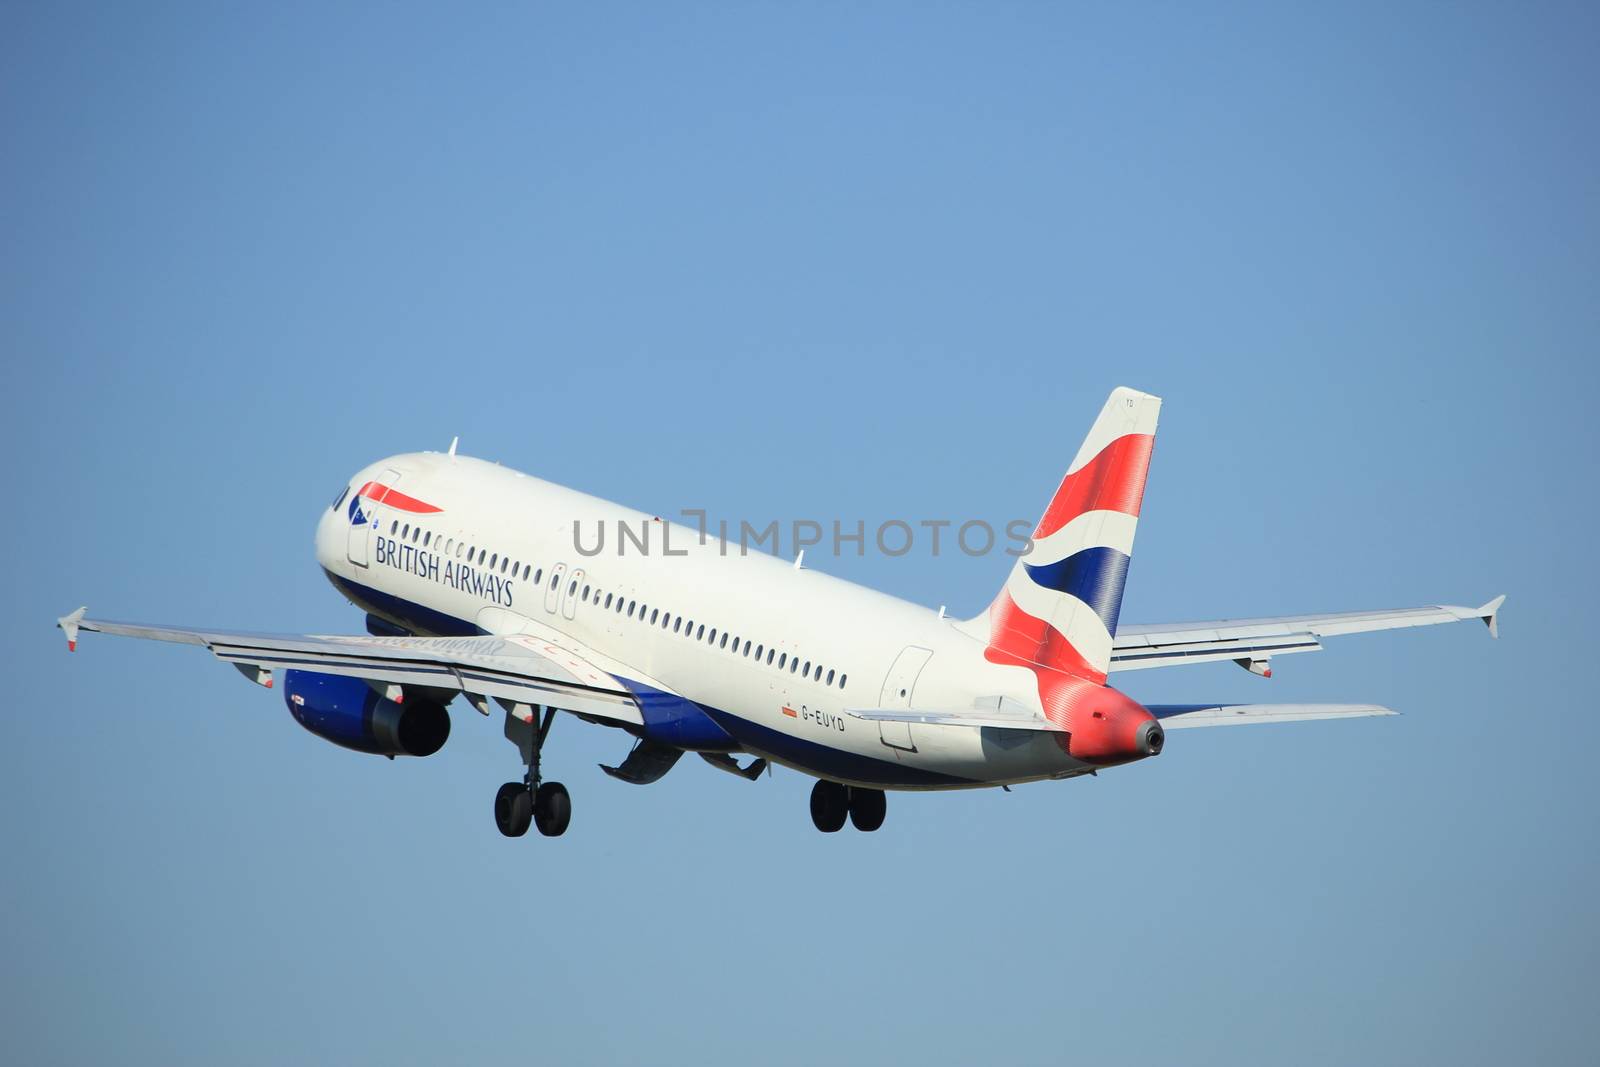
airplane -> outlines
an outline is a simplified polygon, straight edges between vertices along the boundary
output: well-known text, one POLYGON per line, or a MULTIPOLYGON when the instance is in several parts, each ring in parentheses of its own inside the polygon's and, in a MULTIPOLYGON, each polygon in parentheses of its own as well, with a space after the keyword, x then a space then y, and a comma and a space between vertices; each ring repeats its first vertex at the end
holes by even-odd
POLYGON ((1161 398, 1121 386, 1110 394, 994 601, 978 616, 962 620, 758 551, 746 553, 730 543, 457 451, 392 455, 358 471, 322 513, 316 528, 315 557, 332 585, 367 617, 363 636, 278 635, 169 627, 88 618, 83 607, 58 621, 72 651, 82 631, 201 645, 267 689, 280 671, 287 708, 305 730, 345 748, 388 757, 433 755, 447 742, 456 696, 486 718, 498 709, 524 770, 494 796, 495 825, 507 837, 563 834, 573 808, 566 787, 541 775, 541 757, 557 712, 629 734, 632 749, 606 774, 636 786, 657 782, 690 752, 711 766, 754 782, 775 763, 814 777, 809 813, 818 831, 876 831, 886 819, 886 791, 966 789, 1075 778, 1159 755, 1169 730, 1396 714, 1372 704, 1140 704, 1107 682, 1113 672, 1228 660, 1267 678, 1276 656, 1316 651, 1329 636, 1479 619, 1496 638, 1502 595, 1477 608, 1450 606, 1185 623, 1119 625, 1120 606, 1161 405, 1161 398), (577 552, 574 525, 633 530, 633 542, 593 556, 577 552))

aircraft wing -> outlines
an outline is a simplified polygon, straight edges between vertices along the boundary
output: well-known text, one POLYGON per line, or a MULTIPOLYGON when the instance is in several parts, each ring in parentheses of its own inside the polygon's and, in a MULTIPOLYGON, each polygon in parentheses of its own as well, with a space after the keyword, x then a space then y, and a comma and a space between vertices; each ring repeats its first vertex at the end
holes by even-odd
POLYGON ((80 630, 203 646, 256 682, 271 687, 273 669, 299 669, 360 678, 378 686, 409 685, 464 693, 480 712, 489 713, 488 699, 498 699, 526 721, 533 706, 546 705, 612 723, 638 725, 644 721, 634 697, 618 679, 571 652, 536 638, 487 636, 435 638, 364 636, 280 635, 182 628, 86 618, 84 608, 57 621, 74 649, 80 630))
POLYGON ((1255 673, 1270 676, 1270 656, 1321 650, 1323 637, 1354 633, 1442 624, 1478 618, 1488 626, 1491 636, 1498 637, 1497 614, 1505 598, 1503 594, 1478 608, 1442 605, 1403 609, 1281 617, 1164 624, 1125 624, 1118 627, 1114 640, 1110 670, 1123 671, 1231 659, 1255 673))

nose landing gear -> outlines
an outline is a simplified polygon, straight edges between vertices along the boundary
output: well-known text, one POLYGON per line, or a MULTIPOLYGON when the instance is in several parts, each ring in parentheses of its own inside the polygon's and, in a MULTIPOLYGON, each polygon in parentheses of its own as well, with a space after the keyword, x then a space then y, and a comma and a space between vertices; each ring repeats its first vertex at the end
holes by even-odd
POLYGON ((556 709, 546 708, 539 726, 507 712, 505 732, 508 739, 518 744, 527 767, 523 782, 506 782, 497 793, 494 806, 496 824, 500 832, 507 837, 519 837, 525 835, 530 825, 536 826, 542 835, 552 837, 563 835, 570 823, 572 806, 567 789, 560 782, 541 782, 540 759, 543 744, 550 730, 556 709))
POLYGON ((882 790, 848 787, 834 782, 819 780, 814 786, 810 800, 810 810, 815 827, 826 834, 841 830, 847 818, 855 828, 863 832, 872 832, 880 828, 886 815, 886 797, 882 790))

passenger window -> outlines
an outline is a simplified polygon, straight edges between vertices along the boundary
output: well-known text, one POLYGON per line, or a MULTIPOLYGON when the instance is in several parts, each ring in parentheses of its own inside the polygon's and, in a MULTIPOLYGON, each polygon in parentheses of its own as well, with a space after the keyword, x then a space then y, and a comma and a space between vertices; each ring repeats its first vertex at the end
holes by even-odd
POLYGON ((613 600, 613 594, 607 593, 605 599, 604 606, 607 610, 611 608, 613 600))
POLYGON ((822 680, 823 670, 822 666, 819 663, 815 668, 813 680, 818 681, 822 680))
POLYGON ((751 642, 747 640, 744 642, 743 655, 747 657, 751 654, 751 642))
POLYGON ((402 529, 401 537, 403 539, 409 536, 410 527, 408 523, 402 529))
POLYGON ((577 588, 577 584, 575 579, 569 583, 569 587, 567 594, 569 597, 575 595, 577 588))
POLYGON ((755 657, 758 661, 762 658, 763 648, 764 646, 757 644, 755 652, 755 657))
POLYGON ((677 634, 680 630, 680 627, 683 620, 680 616, 675 622, 673 628, 673 632, 677 634))
POLYGON ((789 669, 792 675, 796 672, 800 662, 797 657, 790 661, 790 665, 789 669))
POLYGON ((650 621, 652 625, 656 623, 659 612, 659 609, 652 609, 651 614, 650 621))
POLYGON ((636 601, 632 601, 630 600, 627 606, 626 614, 629 619, 633 617, 636 601))
POLYGON ((584 585, 582 593, 582 600, 587 602, 589 599, 591 588, 589 585, 584 585))
MULTIPOLYGON (((728 646, 729 640, 729 635, 725 632, 722 636, 721 642, 719 647, 725 650, 728 646)), ((737 649, 737 643, 735 643, 735 649, 737 649)))
POLYGON ((696 640, 704 640, 706 631, 706 627, 702 624, 697 629, 696 636, 696 640))
POLYGON ((498 560, 498 554, 496 554, 490 557, 489 568, 493 570, 498 560))
POLYGON ((839 678, 839 687, 841 690, 845 688, 847 677, 846 675, 841 674, 839 678))
POLYGON ((810 672, 810 662, 806 661, 804 665, 804 669, 802 673, 809 678, 810 672))
POLYGON ((533 569, 531 564, 525 564, 523 567, 523 580, 528 581, 533 569))
POLYGON ((777 664, 778 668, 781 670, 785 667, 788 659, 786 651, 779 656, 777 664))
POLYGON ((830 669, 827 672, 825 685, 832 686, 835 676, 834 670, 830 669))
POLYGON ((398 529, 398 520, 392 520, 391 522, 390 535, 392 536, 396 534, 398 529))

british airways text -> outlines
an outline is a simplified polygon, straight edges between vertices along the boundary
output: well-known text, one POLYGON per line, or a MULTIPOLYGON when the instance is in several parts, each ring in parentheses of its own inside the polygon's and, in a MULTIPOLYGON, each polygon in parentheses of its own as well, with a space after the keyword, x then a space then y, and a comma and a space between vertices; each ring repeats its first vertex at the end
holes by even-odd
POLYGON ((440 554, 382 537, 375 539, 375 551, 377 562, 416 576, 426 578, 462 592, 472 593, 502 607, 511 607, 513 603, 513 583, 500 576, 470 565, 452 560, 441 560, 440 554))

